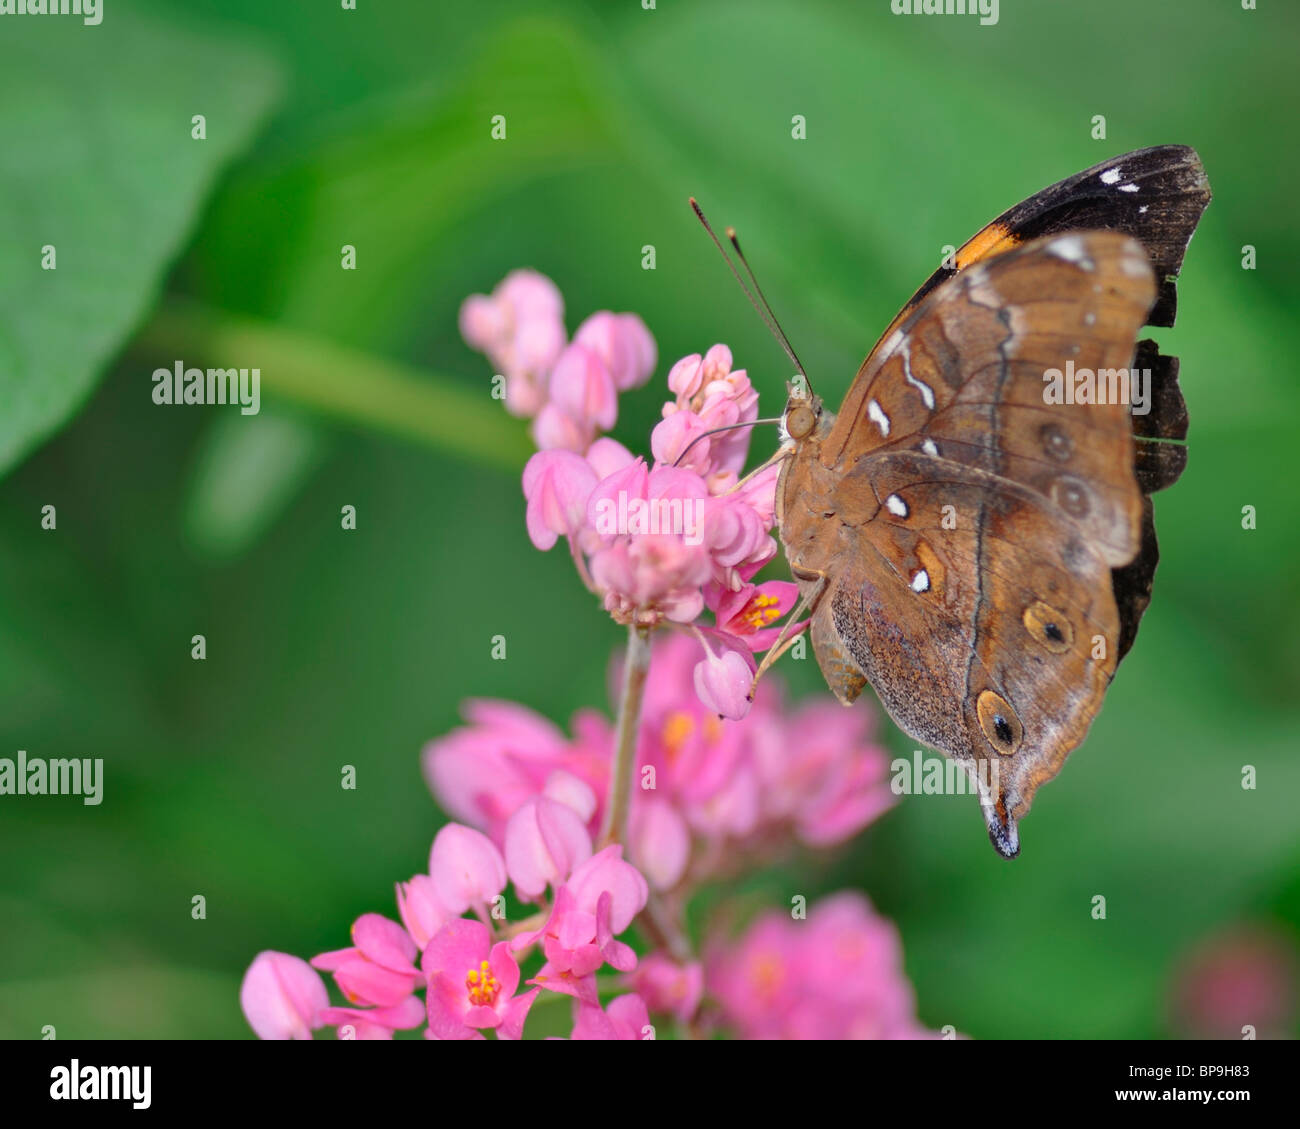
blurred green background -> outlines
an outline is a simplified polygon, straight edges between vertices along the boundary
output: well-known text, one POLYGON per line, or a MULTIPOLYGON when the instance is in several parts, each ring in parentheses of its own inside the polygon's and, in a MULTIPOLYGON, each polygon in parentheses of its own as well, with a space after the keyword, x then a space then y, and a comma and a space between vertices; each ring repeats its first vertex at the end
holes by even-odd
MULTIPOLYGON (((891 16, 887 0, 864 3, 450 3, 268 4, 263 0, 109 1, 99 28, 71 18, 4 18, 0 36, 0 755, 104 757, 105 799, 0 797, 0 1036, 247 1036, 236 998, 242 970, 263 947, 306 955, 343 945, 354 916, 393 910, 391 884, 422 869, 440 816, 420 779, 420 746, 453 726, 465 696, 509 696, 564 722, 576 707, 604 704, 605 666, 621 632, 584 596, 565 553, 538 554, 526 540, 519 477, 529 442, 489 396, 489 368, 458 339, 458 304, 523 264, 547 272, 565 293, 569 329, 597 308, 640 312, 660 344, 657 377, 623 401, 617 437, 645 451, 671 360, 725 340, 775 411, 789 369, 686 208, 693 192, 718 223, 737 225, 766 290, 823 396, 838 402, 866 349, 942 253, 1024 195, 1111 155, 1165 141, 1197 146, 1216 193, 1183 270, 1178 327, 1155 333, 1178 356, 1192 422, 1189 470, 1157 503, 1162 555, 1154 602, 1088 741, 1025 819, 1020 860, 997 859, 970 797, 906 799, 848 850, 756 876, 744 889, 753 906, 857 886, 899 925, 923 1020, 984 1037, 1166 1036, 1172 971, 1194 945, 1239 922, 1300 929, 1300 524, 1290 457, 1300 416, 1295 136, 1297 7, 1208 0, 1003 3, 1000 22, 891 16), (155 407, 150 373, 175 363, 261 366, 263 413, 155 407), (507 115, 507 141, 489 139, 491 115, 507 115), (342 505, 357 506, 357 532, 340 531, 342 505), (508 636, 508 662, 490 660, 495 633, 508 636), (58 271, 40 270, 42 245, 57 246, 58 271), (193 634, 207 635, 207 661, 190 660, 193 634), (358 270, 340 270, 342 245, 356 246, 358 270), (57 506, 57 531, 40 529, 42 506, 57 506), (357 790, 340 789, 342 765, 357 766, 357 790), (791 140, 791 115, 807 117, 807 140, 791 140), (1257 766, 1258 790, 1241 789, 1242 765, 1257 766), (1258 248, 1258 270, 1242 270, 1242 245, 1258 248), (207 141, 191 139, 192 115, 206 115, 207 141), (1090 918, 1094 894, 1107 896, 1108 920, 1090 918), (641 270, 642 245, 656 246, 657 270, 641 270), (193 895, 207 897, 207 920, 191 920, 193 895), (1107 116, 1107 140, 1091 139, 1094 114, 1107 116), (1258 529, 1242 530, 1242 506, 1257 507, 1258 529)), ((783 663, 798 693, 823 693, 814 663, 783 663)))

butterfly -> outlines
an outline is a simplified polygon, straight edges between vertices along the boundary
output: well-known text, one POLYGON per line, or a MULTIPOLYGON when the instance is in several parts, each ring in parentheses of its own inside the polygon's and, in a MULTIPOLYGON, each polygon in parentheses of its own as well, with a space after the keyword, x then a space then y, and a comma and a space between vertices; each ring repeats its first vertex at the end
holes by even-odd
MULTIPOLYGON (((802 600, 790 622, 806 621, 811 646, 831 690, 847 705, 870 683, 890 717, 909 735, 963 763, 976 783, 991 842, 1008 859, 1020 852, 1019 819, 1085 736, 1148 605, 1158 556, 1151 495, 1176 481, 1186 463, 1187 412, 1178 384, 1178 361, 1138 334, 1144 325, 1172 326, 1176 308, 1175 278, 1211 191, 1199 157, 1188 146, 1159 146, 1118 156, 1040 191, 981 229, 917 290, 867 355, 837 415, 797 380, 784 410, 776 504, 780 536, 802 600)), ((768 652, 759 674, 795 639, 791 631, 768 652)))

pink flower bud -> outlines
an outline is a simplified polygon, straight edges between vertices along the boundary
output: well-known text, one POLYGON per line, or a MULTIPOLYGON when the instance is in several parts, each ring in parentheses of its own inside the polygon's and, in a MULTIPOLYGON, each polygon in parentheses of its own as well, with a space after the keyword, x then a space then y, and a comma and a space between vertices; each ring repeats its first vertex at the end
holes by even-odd
POLYGON ((486 835, 468 827, 453 823, 445 826, 438 832, 431 851, 429 869, 439 899, 449 912, 459 915, 471 908, 485 905, 501 893, 507 882, 506 866, 499 850, 486 835))
POLYGON ((263 951, 256 956, 243 978, 240 993, 241 1007, 250 1025, 259 1038, 267 1040, 310 1039, 312 1030, 322 1025, 321 1012, 329 1005, 328 994, 320 977, 307 962, 295 956, 275 951, 263 951))
POLYGON ((527 503, 526 523, 530 539, 539 550, 550 550, 560 535, 573 536, 586 521, 587 501, 597 483, 595 472, 581 456, 569 451, 541 451, 531 457, 525 467, 523 477, 523 490, 527 503))
POLYGON ((602 310, 586 319, 574 334, 574 341, 593 350, 602 360, 618 390, 626 391, 644 384, 653 371, 657 358, 657 349, 653 338, 642 319, 634 314, 615 314, 602 310))
POLYGON ((743 718, 751 706, 748 697, 757 668, 747 649, 723 641, 713 632, 711 640, 704 643, 704 658, 696 664, 693 674, 695 690, 700 700, 708 709, 725 718, 736 719, 743 718))
POLYGON ((551 401, 573 420, 594 430, 608 431, 617 420, 617 390, 613 378, 604 361, 595 351, 575 342, 567 347, 557 361, 551 375, 549 393, 551 401))
POLYGON ((430 875, 415 875, 408 883, 397 883, 397 902, 400 916, 407 932, 419 950, 423 950, 429 940, 445 922, 455 916, 438 899, 435 885, 430 875))
POLYGON ((580 816, 564 804, 544 796, 528 801, 515 812, 507 823, 505 838, 505 859, 510 878, 521 895, 532 900, 539 897, 549 884, 557 886, 565 880, 576 865, 590 857, 592 849, 591 838, 580 816))

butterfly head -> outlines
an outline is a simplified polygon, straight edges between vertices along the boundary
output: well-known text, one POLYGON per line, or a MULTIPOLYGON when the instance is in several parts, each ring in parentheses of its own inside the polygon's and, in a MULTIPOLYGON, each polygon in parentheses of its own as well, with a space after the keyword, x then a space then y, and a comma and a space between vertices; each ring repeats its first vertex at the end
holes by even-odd
POLYGON ((823 432, 833 420, 831 414, 824 411, 821 399, 810 393, 803 379, 797 378, 788 384, 788 399, 782 418, 781 429, 785 440, 797 443, 823 432))

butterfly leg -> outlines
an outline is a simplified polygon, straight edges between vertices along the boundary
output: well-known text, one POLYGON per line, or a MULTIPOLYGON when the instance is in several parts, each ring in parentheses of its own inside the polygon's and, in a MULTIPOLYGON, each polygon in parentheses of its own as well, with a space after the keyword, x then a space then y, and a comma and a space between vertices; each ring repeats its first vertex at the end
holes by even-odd
POLYGON ((787 621, 773 646, 768 649, 753 678, 748 696, 752 702, 760 678, 794 643, 807 630, 807 623, 800 627, 800 621, 814 612, 826 588, 828 577, 824 572, 792 568, 792 572, 800 582, 801 600, 787 621))
POLYGON ((791 455, 792 451, 790 447, 780 447, 776 453, 742 478, 732 487, 727 490, 724 494, 734 493, 742 489, 755 478, 772 466, 778 464, 791 455))

